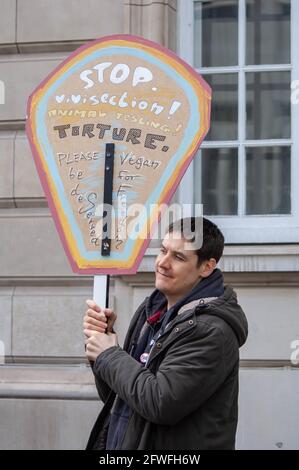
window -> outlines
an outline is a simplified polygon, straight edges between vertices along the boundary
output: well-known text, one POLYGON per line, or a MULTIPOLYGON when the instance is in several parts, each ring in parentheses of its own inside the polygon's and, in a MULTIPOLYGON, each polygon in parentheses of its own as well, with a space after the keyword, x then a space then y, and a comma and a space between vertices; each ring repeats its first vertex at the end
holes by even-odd
POLYGON ((299 0, 179 0, 179 54, 201 74, 212 88, 211 129, 180 186, 179 197, 181 202, 202 203, 204 214, 210 217, 223 229, 228 243, 290 243, 299 241, 299 194, 296 174, 299 178, 299 132, 295 130, 299 125, 299 105, 291 102, 291 83, 299 77, 299 57, 296 38, 298 34, 295 29, 299 19, 299 0))

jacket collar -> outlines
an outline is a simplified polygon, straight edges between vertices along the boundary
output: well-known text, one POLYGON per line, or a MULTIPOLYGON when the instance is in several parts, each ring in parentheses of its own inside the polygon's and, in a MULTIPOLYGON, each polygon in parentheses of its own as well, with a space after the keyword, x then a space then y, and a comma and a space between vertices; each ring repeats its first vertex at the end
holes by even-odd
POLYGON ((217 299, 219 297, 206 297, 208 298, 203 298, 192 301, 184 305, 179 309, 178 314, 179 315, 180 315, 188 310, 193 310, 197 307, 199 306, 200 307, 205 306, 211 302, 217 299))

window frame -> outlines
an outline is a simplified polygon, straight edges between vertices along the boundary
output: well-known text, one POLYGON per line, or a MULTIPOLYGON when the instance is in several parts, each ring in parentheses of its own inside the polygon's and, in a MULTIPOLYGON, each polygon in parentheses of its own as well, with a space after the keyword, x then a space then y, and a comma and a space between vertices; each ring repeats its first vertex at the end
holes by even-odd
MULTIPOLYGON (((246 72, 267 71, 291 71, 291 83, 299 77, 299 48, 295 48, 299 40, 299 34, 296 30, 296 19, 299 24, 299 1, 291 0, 291 16, 290 20, 291 36, 290 44, 291 50, 291 64, 259 65, 245 65, 246 45, 246 0, 238 0, 239 5, 238 12, 238 66, 216 67, 196 69, 204 77, 204 73, 238 73, 238 141, 203 141, 201 148, 235 147, 239 148, 238 165, 238 184, 239 214, 232 216, 208 216, 223 230, 227 243, 235 244, 242 243, 246 244, 263 243, 299 243, 299 183, 296 187, 295 174, 299 175, 299 131, 296 137, 296 122, 299 126, 299 104, 291 103, 291 134, 290 139, 245 140, 246 122, 246 85, 245 76, 246 72), (290 177, 291 191, 291 215, 245 215, 246 175, 246 147, 264 147, 267 146, 291 146, 291 173, 290 177)), ((193 67, 194 21, 194 4, 196 0, 178 0, 178 42, 177 47, 178 55, 193 67)), ((190 203, 194 204, 194 165, 192 161, 178 189, 178 200, 179 204, 190 203)))

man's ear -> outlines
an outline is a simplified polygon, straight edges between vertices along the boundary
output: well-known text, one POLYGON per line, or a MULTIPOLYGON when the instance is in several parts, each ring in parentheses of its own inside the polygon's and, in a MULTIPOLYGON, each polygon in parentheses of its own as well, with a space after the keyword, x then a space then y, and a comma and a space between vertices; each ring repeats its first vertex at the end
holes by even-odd
POLYGON ((201 264, 200 269, 201 269, 200 276, 204 278, 208 277, 213 272, 216 267, 217 263, 215 259, 214 258, 210 258, 210 259, 205 261, 201 264))

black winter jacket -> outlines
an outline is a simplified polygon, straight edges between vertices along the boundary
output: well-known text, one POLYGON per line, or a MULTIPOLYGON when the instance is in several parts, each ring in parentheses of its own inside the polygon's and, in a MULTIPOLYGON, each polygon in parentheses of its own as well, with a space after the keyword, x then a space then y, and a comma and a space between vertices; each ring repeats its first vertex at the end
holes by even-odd
POLYGON ((234 449, 238 414, 238 392, 239 348, 247 339, 247 320, 238 302, 235 292, 228 286, 221 297, 211 301, 203 299, 193 301, 181 307, 177 315, 170 323, 151 351, 146 368, 129 355, 134 330, 139 317, 146 307, 147 298, 140 306, 132 319, 123 349, 118 346, 112 347, 101 353, 94 364, 93 369, 100 398, 105 403, 92 431, 88 444, 86 449, 105 449, 108 417, 116 394, 127 403, 133 411, 124 436, 121 448, 127 450, 217 450, 234 449))

